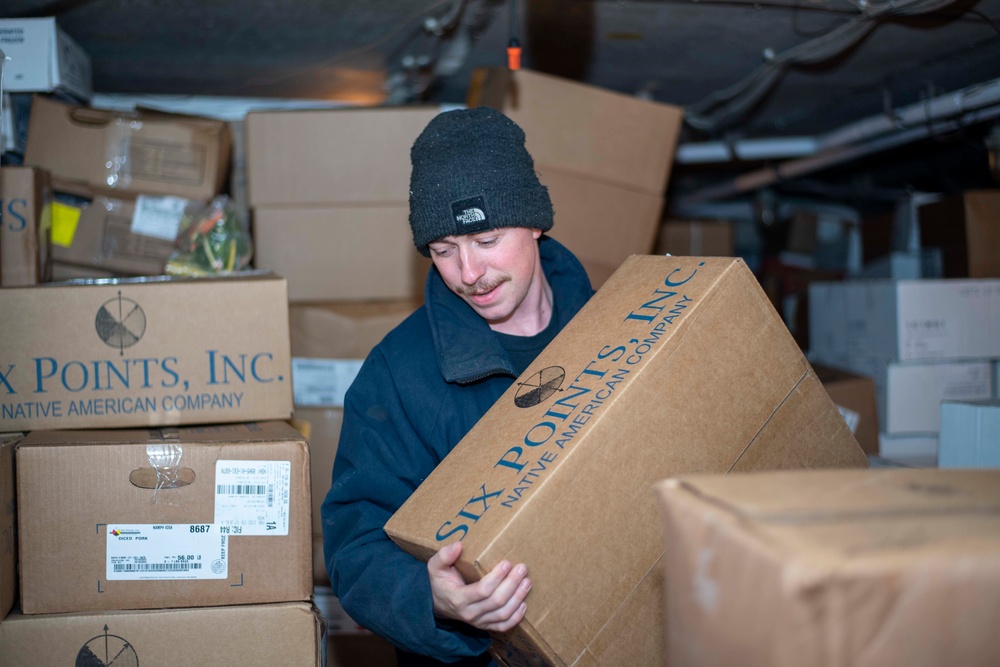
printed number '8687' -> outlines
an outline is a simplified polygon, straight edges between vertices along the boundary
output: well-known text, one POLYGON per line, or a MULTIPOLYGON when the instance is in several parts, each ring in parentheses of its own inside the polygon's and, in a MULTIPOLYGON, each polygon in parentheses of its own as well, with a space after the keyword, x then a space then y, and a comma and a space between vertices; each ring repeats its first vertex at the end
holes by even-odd
POLYGON ((191 525, 188 532, 195 533, 206 533, 209 531, 210 525, 204 524, 198 525, 191 525))

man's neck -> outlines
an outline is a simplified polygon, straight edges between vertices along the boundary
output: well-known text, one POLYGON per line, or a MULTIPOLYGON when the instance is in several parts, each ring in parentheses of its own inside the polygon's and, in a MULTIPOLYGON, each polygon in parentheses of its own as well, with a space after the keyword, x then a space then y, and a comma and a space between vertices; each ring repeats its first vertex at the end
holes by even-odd
POLYGON ((532 289, 526 294, 523 301, 511 318, 501 322, 490 323, 490 327, 495 331, 506 334, 520 336, 533 336, 544 330, 550 322, 553 312, 553 292, 539 264, 539 278, 534 281, 532 289))

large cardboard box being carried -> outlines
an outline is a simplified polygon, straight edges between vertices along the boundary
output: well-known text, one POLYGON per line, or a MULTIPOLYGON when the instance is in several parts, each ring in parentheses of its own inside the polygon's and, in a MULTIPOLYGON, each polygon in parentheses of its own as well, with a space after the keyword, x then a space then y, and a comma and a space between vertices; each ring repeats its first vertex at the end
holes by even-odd
POLYGON ((799 667, 805 665, 850 665, 858 667, 938 667, 942 665, 993 667, 1000 653, 996 622, 1000 615, 1000 471, 949 471, 930 469, 882 468, 863 471, 810 471, 691 476, 663 481, 655 487, 662 507, 668 661, 671 666, 799 667))
POLYGON ((28 614, 99 610, 205 606, 308 600, 312 592, 312 560, 309 452, 305 437, 285 422, 254 422, 236 425, 154 430, 78 431, 33 431, 19 442, 16 452, 21 579, 21 609, 28 614))
POLYGON ((49 278, 50 233, 52 219, 52 197, 51 180, 47 171, 29 167, 3 167, 0 171, 0 245, 0 286, 26 286, 43 282, 49 278))
POLYGON ((533 585, 524 619, 514 631, 494 638, 494 652, 502 665, 639 665, 663 665, 660 557, 663 547, 652 484, 667 476, 691 471, 738 472, 756 469, 865 466, 868 461, 821 384, 742 259, 635 256, 626 261, 386 524, 386 533, 405 550, 425 560, 445 544, 461 539, 464 544, 458 568, 468 581, 477 580, 503 559, 527 564, 533 585))
POLYGON ((34 665, 116 665, 164 667, 175 665, 293 665, 305 667, 324 667, 324 623, 314 606, 307 602, 164 610, 103 612, 29 616, 15 613, 0 626, 0 665, 7 667, 28 667, 34 665))
POLYGON ((148 111, 125 112, 70 105, 36 95, 32 102, 29 131, 24 160, 25 164, 48 169, 54 177, 78 183, 115 195, 171 195, 197 200, 208 200, 220 191, 228 174, 231 146, 228 124, 221 120, 148 111))
POLYGON ((245 421, 259 419, 288 419, 292 409, 286 281, 274 275, 251 273, 201 279, 126 279, 95 284, 57 284, 0 289, 0 431, 81 428, 110 428, 245 421))
POLYGON ((14 469, 14 447, 22 434, 0 434, 0 622, 17 601, 17 568, 16 495, 14 469))

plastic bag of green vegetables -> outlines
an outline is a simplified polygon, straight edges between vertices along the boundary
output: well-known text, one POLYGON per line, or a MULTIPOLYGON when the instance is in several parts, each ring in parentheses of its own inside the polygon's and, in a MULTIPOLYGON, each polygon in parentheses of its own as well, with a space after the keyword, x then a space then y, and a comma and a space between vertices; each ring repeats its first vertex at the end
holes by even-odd
POLYGON ((166 274, 178 276, 199 276, 229 273, 247 268, 252 256, 252 243, 248 229, 241 221, 234 205, 228 196, 220 195, 212 200, 208 205, 182 220, 176 242, 176 248, 168 259, 165 269, 166 274))

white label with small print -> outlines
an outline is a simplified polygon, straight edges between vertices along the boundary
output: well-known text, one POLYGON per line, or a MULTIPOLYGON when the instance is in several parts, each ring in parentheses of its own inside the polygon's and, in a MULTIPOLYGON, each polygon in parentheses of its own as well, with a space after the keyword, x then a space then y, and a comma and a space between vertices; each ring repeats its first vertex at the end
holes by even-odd
POLYGON ((224 579, 228 577, 228 538, 214 524, 107 524, 107 550, 106 579, 111 580, 159 580, 224 579))
POLYGON ((288 535, 289 526, 290 482, 291 461, 266 461, 220 460, 216 464, 215 521, 224 535, 288 535))

